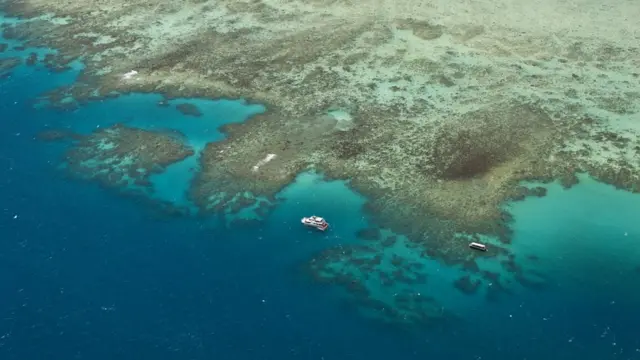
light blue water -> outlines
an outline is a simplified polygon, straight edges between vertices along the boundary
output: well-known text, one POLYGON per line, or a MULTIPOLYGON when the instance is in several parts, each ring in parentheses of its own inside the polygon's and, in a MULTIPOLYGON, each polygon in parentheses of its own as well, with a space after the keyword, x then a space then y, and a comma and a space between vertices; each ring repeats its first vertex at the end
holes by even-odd
MULTIPOLYGON (((154 218, 153 205, 138 198, 125 198, 86 182, 70 181, 58 167, 64 145, 38 142, 33 136, 45 128, 67 128, 84 134, 117 122, 150 130, 174 129, 183 133, 187 143, 200 150, 205 143, 224 138, 217 128, 224 123, 242 121, 265 109, 242 101, 177 99, 170 103, 193 102, 205 114, 201 117, 182 116, 173 106, 159 108, 160 95, 134 94, 84 105, 69 113, 32 105, 41 93, 74 80, 75 73, 51 74, 41 66, 21 67, 0 85, 0 316, 0 359, 141 359, 422 359, 426 358, 481 359, 640 359, 640 337, 637 328, 639 292, 635 279, 640 275, 640 223, 634 218, 640 207, 640 197, 585 178, 569 192, 552 183, 547 196, 508 205, 515 218, 512 251, 528 276, 547 279, 544 289, 521 288, 514 281, 498 301, 486 301, 486 288, 473 295, 464 295, 451 285, 463 272, 422 256, 400 239, 393 247, 384 248, 357 237, 355 232, 373 225, 361 210, 367 199, 352 192, 344 182, 325 182, 319 174, 305 173, 279 194, 280 203, 262 224, 227 228, 197 217, 154 218), (389 264, 393 255, 425 266, 417 272, 428 276, 427 283, 380 286, 373 274, 359 273, 371 298, 391 306, 399 290, 436 298, 438 306, 460 318, 452 323, 385 324, 340 286, 315 282, 308 272, 308 262, 329 250, 339 254, 364 245, 375 247, 384 255, 383 267, 392 268, 389 264), (327 215, 333 229, 324 235, 299 227, 300 215, 327 215)), ((182 205, 189 203, 183 195, 197 166, 195 155, 152 179, 161 198, 182 205)), ((506 278, 510 277, 493 259, 481 263, 481 268, 494 269, 506 278)))

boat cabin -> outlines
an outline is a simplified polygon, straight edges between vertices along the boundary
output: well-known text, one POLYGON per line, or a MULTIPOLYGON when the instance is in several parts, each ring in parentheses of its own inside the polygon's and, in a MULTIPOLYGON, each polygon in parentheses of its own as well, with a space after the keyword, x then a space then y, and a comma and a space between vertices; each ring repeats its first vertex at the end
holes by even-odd
POLYGON ((322 217, 316 216, 312 216, 310 217, 306 217, 302 218, 301 222, 306 226, 314 227, 315 228, 323 231, 327 229, 329 225, 322 217))

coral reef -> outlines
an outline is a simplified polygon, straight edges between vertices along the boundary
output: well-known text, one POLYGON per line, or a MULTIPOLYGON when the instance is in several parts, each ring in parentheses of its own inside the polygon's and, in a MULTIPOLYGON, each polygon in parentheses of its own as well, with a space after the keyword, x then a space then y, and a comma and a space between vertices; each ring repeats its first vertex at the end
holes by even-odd
MULTIPOLYGON (((562 37, 550 29, 545 32, 532 22, 514 23, 490 13, 500 26, 484 23, 461 23, 435 16, 444 9, 424 11, 419 3, 366 2, 357 6, 344 2, 319 2, 298 7, 296 2, 182 2, 148 6, 146 1, 124 2, 113 0, 94 11, 86 3, 64 6, 38 0, 4 4, 6 12, 35 18, 3 28, 6 36, 59 47, 63 51, 44 60, 53 69, 64 69, 74 57, 83 55, 87 65, 79 83, 62 92, 80 101, 125 91, 160 91, 171 96, 243 96, 268 104, 270 112, 239 125, 229 126, 227 141, 208 145, 201 159, 201 170, 191 195, 204 210, 212 203, 225 203, 216 197, 234 198, 243 193, 270 198, 300 171, 312 166, 335 178, 352 179, 352 187, 374 200, 371 207, 385 226, 407 234, 417 242, 437 242, 450 261, 462 260, 465 254, 456 254, 455 232, 494 234, 507 241, 506 217, 499 204, 519 195, 518 181, 533 179, 547 181, 560 178, 567 187, 576 182, 575 173, 586 170, 602 180, 633 191, 638 185, 638 143, 633 122, 640 90, 633 76, 640 53, 636 43, 610 38, 610 34, 592 23, 588 34, 567 31, 562 37), (50 21, 34 16, 53 11, 59 16, 50 21), (505 28, 522 30, 518 38, 505 28)), ((578 22, 587 21, 578 14, 566 12, 578 22)))
POLYGON ((545 289, 554 284, 547 277, 527 267, 523 267, 516 263, 516 256, 492 245, 492 250, 496 253, 502 269, 498 272, 481 269, 477 264, 478 257, 487 255, 468 251, 463 266, 442 268, 440 264, 430 256, 426 256, 423 246, 414 242, 403 236, 395 235, 387 229, 375 229, 359 230, 361 245, 335 246, 315 255, 306 263, 304 268, 309 275, 318 282, 333 284, 342 287, 359 307, 364 307, 366 315, 379 317, 388 321, 407 323, 414 323, 449 320, 456 317, 457 309, 449 304, 452 294, 442 290, 442 286, 452 286, 451 291, 459 292, 463 295, 491 301, 499 301, 505 295, 510 294, 517 288, 545 289))
POLYGON ((472 279, 470 275, 464 275, 454 282, 454 286, 462 292, 466 294, 475 294, 478 290, 480 285, 480 281, 476 279, 472 279))
POLYGON ((328 249, 317 255, 305 265, 307 272, 318 282, 335 284, 343 287, 360 310, 371 316, 390 322, 413 323, 430 323, 436 321, 445 321, 455 316, 446 310, 433 298, 415 289, 428 283, 427 276, 422 270, 424 265, 414 259, 409 259, 394 253, 386 253, 374 247, 361 246, 359 247, 337 247, 328 249))
POLYGON ((198 108, 198 107, 192 104, 186 103, 181 103, 176 105, 176 109, 185 115, 197 117, 201 117, 203 115, 202 114, 198 108))
POLYGON ((10 58, 0 59, 0 79, 5 78, 11 75, 13 69, 22 63, 21 59, 14 57, 10 58))
MULTIPOLYGON (((506 256, 501 247, 488 254, 469 254, 466 244, 481 234, 494 236, 505 244, 511 241, 509 229, 510 215, 502 208, 505 201, 545 195, 542 188, 524 189, 522 181, 550 182, 559 179, 567 188, 579 181, 575 173, 588 172, 602 181, 630 191, 640 191, 640 83, 640 46, 636 35, 640 23, 631 15, 635 4, 620 2, 588 11, 577 11, 573 3, 492 1, 455 1, 439 2, 406 0, 322 1, 232 0, 212 1, 183 0, 166 3, 137 0, 55 2, 42 0, 0 1, 0 10, 28 19, 2 28, 5 37, 25 40, 28 45, 49 45, 61 50, 43 60, 54 72, 66 69, 74 58, 82 57, 86 66, 77 83, 46 95, 53 107, 72 108, 78 103, 132 91, 165 93, 167 97, 243 97, 268 105, 268 113, 224 128, 227 139, 207 145, 199 158, 200 166, 189 195, 202 211, 236 211, 249 207, 263 207, 302 170, 314 168, 330 178, 349 179, 351 187, 371 199, 367 208, 379 226, 407 236, 424 254, 491 280, 495 273, 482 273, 474 259, 478 256, 506 256)), ((117 128, 91 135, 70 154, 70 168, 107 184, 145 183, 154 163, 162 165, 186 155, 189 151, 168 139, 117 128), (137 148, 140 173, 126 162, 118 173, 88 166, 93 160, 123 162, 121 155, 96 149, 101 139, 134 135, 168 144, 157 154, 137 148)), ((336 279, 358 291, 366 291, 358 277, 379 276, 376 281, 398 283, 417 281, 410 272, 371 274, 356 269, 372 270, 387 252, 373 253, 358 248, 343 262, 343 253, 328 252, 315 262, 315 277, 336 279), (334 274, 328 264, 350 263, 334 274)), ((540 283, 524 276, 514 257, 501 263, 524 286, 536 286, 540 283)), ((470 278, 455 283, 463 291, 475 291, 470 278)), ((507 291, 496 281, 487 296, 507 291)), ((398 239, 386 236, 381 241, 392 246, 398 239)), ((360 234, 375 243, 376 233, 360 234)), ((420 308, 412 297, 406 306, 420 308)), ((424 310, 402 312, 410 317, 424 310)))
POLYGON ((70 140, 79 141, 83 139, 83 136, 72 132, 67 130, 54 129, 50 130, 45 130, 38 133, 35 137, 40 141, 61 141, 70 140))
POLYGON ((108 128, 99 129, 88 135, 84 135, 61 129, 51 129, 42 131, 35 136, 37 140, 45 142, 69 142, 69 146, 65 151, 61 168, 71 177, 94 181, 107 188, 117 190, 121 195, 135 199, 137 203, 144 205, 150 210, 150 215, 160 219, 179 217, 190 214, 189 209, 154 196, 155 190, 150 181, 150 176, 163 172, 168 166, 195 154, 192 148, 181 141, 181 134, 174 132, 155 132, 116 124, 108 128))
POLYGON ((36 64, 38 60, 38 57, 36 53, 35 52, 31 52, 25 61, 25 64, 29 66, 32 66, 36 64))
MULTIPOLYGON (((165 167, 182 160, 194 154, 193 150, 178 139, 165 133, 157 133, 116 124, 110 128, 100 129, 89 135, 81 138, 75 145, 66 152, 65 157, 66 168, 71 175, 99 182, 103 186, 123 189, 152 191, 149 178, 152 174, 162 172, 165 167)), ((49 132, 43 136, 50 139, 53 133, 49 132)))
POLYGON ((76 59, 72 56, 57 55, 50 53, 46 54, 43 60, 43 64, 52 72, 63 72, 71 69, 70 64, 76 59))
POLYGON ((244 123, 225 126, 223 130, 229 135, 227 140, 208 144, 200 156, 200 171, 197 175, 193 185, 192 198, 203 209, 209 208, 212 200, 219 204, 223 204, 228 200, 240 194, 247 193, 271 199, 285 186, 289 184, 299 172, 309 166, 322 148, 332 139, 336 121, 330 118, 307 117, 285 122, 269 113, 254 118, 244 123))

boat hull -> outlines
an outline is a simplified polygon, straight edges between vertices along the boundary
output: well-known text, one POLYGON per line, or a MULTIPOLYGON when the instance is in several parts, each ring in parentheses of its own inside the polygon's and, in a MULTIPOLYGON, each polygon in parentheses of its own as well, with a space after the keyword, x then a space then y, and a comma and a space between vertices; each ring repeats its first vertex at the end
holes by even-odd
POLYGON ((316 225, 310 224, 303 224, 307 227, 316 229, 320 231, 324 231, 328 229, 329 225, 327 224, 323 226, 316 225))

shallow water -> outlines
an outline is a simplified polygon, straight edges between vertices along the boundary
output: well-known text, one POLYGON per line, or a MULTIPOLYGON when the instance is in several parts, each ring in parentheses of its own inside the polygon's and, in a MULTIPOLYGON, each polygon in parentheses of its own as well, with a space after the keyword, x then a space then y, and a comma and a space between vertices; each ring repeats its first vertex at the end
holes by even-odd
MULTIPOLYGON (((351 191, 346 182, 326 182, 320 174, 304 173, 279 194, 280 203, 263 223, 229 228, 200 217, 157 217, 150 203, 66 177, 59 167, 63 146, 35 141, 33 136, 43 129, 64 127, 83 134, 118 122, 151 130, 177 129, 195 149, 224 137, 216 128, 225 123, 243 121, 265 108, 233 100, 174 99, 169 105, 188 102, 198 105, 203 117, 184 116, 172 106, 159 107, 160 94, 134 94, 92 103, 67 112, 33 106, 39 94, 74 80, 76 72, 52 74, 39 64, 35 67, 20 66, 0 87, 0 359, 111 359, 117 356, 126 359, 383 359, 388 358, 521 359, 558 358, 607 359, 640 359, 640 342, 635 319, 640 318, 638 287, 635 280, 640 273, 640 223, 634 219, 640 207, 640 196, 620 191, 585 177, 570 191, 551 183, 547 196, 506 205, 514 216, 514 241, 509 247, 530 278, 544 281, 541 286, 523 287, 513 281, 508 292, 488 301, 485 288, 473 295, 462 294, 452 284, 464 272, 424 257, 400 238, 393 246, 381 248, 387 268, 393 255, 420 264, 427 283, 384 287, 373 277, 363 282, 375 300, 392 303, 400 291, 435 299, 440 310, 457 316, 454 322, 419 324, 386 323, 340 287, 316 282, 306 269, 308 261, 329 249, 347 249, 372 243, 357 237, 355 232, 373 225, 362 208, 367 199, 351 191), (299 216, 314 213, 329 217, 332 227, 326 235, 300 228, 299 216)), ((160 198, 181 205, 189 204, 184 195, 197 164, 194 155, 152 179, 160 198)), ((510 275, 492 258, 481 263, 481 268, 495 270, 507 279, 510 275)), ((17 55, 9 50, 0 57, 17 55)), ((17 54, 27 57, 29 50, 17 54)))

